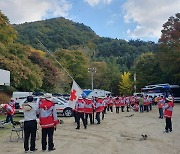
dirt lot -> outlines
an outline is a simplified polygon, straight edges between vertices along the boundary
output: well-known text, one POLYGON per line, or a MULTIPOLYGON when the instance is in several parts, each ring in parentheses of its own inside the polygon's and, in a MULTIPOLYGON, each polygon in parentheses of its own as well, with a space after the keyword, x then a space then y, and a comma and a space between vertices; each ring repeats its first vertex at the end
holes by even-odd
MULTIPOLYGON (((109 112, 105 115, 105 119, 101 123, 100 125, 95 124, 93 125, 88 125, 88 127, 85 131, 81 123, 82 128, 79 130, 75 129, 76 125, 73 118, 60 117, 65 123, 60 125, 59 124, 54 136, 54 139, 56 150, 50 153, 65 154, 129 154, 170 154, 179 154, 180 152, 180 104, 175 104, 172 121, 173 125, 173 132, 169 133, 163 133, 165 123, 165 119, 159 119, 158 111, 157 106, 153 106, 153 110, 150 112, 141 113, 137 112, 127 112, 116 114, 115 112, 111 113, 109 112), (145 141, 140 134, 147 134, 147 138, 145 141), (133 114, 133 116, 129 116, 133 114)), ((1 145, 1 149, 0 153, 5 154, 20 154, 24 153, 23 144, 23 139, 18 142, 9 142, 10 130, 0 138, 1 145)), ((34 153, 42 153, 41 148, 41 140, 37 139, 36 143, 38 151, 34 153)), ((39 130, 39 139, 41 137, 41 131, 39 130)), ((3 130, 1 128, 0 132, 3 130)), ((43 153, 48 153, 47 151, 43 153)))

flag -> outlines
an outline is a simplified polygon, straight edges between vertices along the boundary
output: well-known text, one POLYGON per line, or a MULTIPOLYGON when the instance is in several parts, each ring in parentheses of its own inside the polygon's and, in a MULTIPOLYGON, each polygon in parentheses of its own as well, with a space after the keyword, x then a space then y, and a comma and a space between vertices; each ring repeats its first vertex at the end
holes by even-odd
POLYGON ((76 102, 81 95, 83 91, 82 90, 77 83, 73 80, 73 82, 70 94, 69 105, 72 106, 70 107, 74 109, 75 105, 76 102))

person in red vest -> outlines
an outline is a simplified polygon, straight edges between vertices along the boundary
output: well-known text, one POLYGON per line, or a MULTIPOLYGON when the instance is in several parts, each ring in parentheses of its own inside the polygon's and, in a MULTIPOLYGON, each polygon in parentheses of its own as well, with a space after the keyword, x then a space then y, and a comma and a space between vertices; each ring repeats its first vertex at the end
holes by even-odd
POLYGON ((85 116, 86 126, 88 123, 88 117, 89 115, 90 123, 91 124, 93 124, 93 114, 94 104, 93 104, 91 99, 85 99, 85 107, 84 108, 85 112, 85 116))
POLYGON ((119 113, 120 101, 119 97, 117 96, 115 99, 116 112, 117 113, 119 113))
POLYGON ((159 114, 159 118, 163 119, 163 107, 165 103, 165 100, 163 96, 162 96, 158 98, 158 102, 159 114))
POLYGON ((6 119, 5 124, 9 122, 10 120, 13 125, 13 116, 15 112, 15 108, 14 108, 8 104, 1 104, 0 107, 1 108, 5 111, 6 117, 6 119))
POLYGON ((119 98, 121 99, 120 100, 121 112, 124 112, 125 101, 125 97, 123 96, 119 98))
POLYGON ((109 97, 105 97, 103 100, 103 103, 104 109, 103 113, 106 114, 106 110, 108 107, 109 97))
POLYGON ((109 100, 109 106, 112 113, 113 111, 114 100, 111 96, 109 100))
POLYGON ((125 97, 125 105, 127 109, 127 112, 129 112, 130 104, 130 98, 129 97, 125 97))
POLYGON ((171 119, 174 105, 174 101, 172 96, 169 96, 169 97, 165 99, 168 101, 165 105, 166 106, 163 106, 164 111, 164 115, 166 123, 165 130, 166 133, 171 132, 172 132, 172 124, 171 119))
POLYGON ((139 110, 139 104, 135 103, 132 108, 135 112, 138 112, 139 110))
POLYGON ((95 107, 96 116, 97 124, 100 124, 100 113, 103 111, 104 107, 102 105, 103 99, 101 98, 96 98, 95 107))
POLYGON ((40 124, 42 128, 42 150, 45 151, 47 147, 47 135, 48 137, 48 150, 51 151, 55 150, 54 144, 53 142, 53 138, 54 130, 56 130, 56 127, 59 122, 59 121, 57 117, 57 111, 56 111, 54 102, 52 100, 52 94, 46 93, 45 96, 45 98, 41 99, 39 103, 39 114, 40 124))
POLYGON ((144 111, 150 112, 149 111, 149 103, 148 96, 147 94, 144 98, 144 111))
POLYGON ((105 97, 107 106, 107 111, 111 110, 110 109, 110 98, 108 94, 106 98, 105 97))
POLYGON ((105 113, 106 114, 107 103, 106 99, 103 98, 102 104, 103 108, 102 115, 102 121, 104 118, 105 113))
POLYGON ((151 112, 152 108, 152 96, 150 96, 148 97, 149 105, 149 109, 151 112))
POLYGON ((80 129, 80 119, 82 119, 85 130, 87 127, 86 122, 84 116, 84 112, 85 100, 84 102, 83 98, 78 98, 77 103, 76 101, 75 105, 77 112, 77 116, 76 114, 77 118, 76 116, 77 120, 76 118, 77 122, 77 126, 76 129, 80 129))

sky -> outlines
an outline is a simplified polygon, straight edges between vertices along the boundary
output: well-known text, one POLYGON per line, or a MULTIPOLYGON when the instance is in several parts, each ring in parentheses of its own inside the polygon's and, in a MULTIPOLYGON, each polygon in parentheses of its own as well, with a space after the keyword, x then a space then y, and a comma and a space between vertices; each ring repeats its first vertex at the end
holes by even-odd
POLYGON ((180 0, 172 0, 174 1, 166 0, 0 0, 0 9, 9 19, 11 24, 20 24, 26 22, 30 22, 53 18, 59 17, 63 17, 72 21, 82 23, 87 26, 88 26, 98 35, 102 37, 107 37, 127 40, 127 41, 132 39, 134 40, 138 39, 146 41, 152 41, 157 42, 161 35, 162 26, 167 21, 170 16, 174 16, 176 13, 180 12, 180 0))

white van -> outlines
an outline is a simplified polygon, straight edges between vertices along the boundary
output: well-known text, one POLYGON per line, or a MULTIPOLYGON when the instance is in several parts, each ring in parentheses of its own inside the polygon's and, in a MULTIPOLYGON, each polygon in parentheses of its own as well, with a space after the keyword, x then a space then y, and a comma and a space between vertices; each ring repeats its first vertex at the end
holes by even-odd
POLYGON ((21 97, 25 97, 29 96, 33 94, 33 92, 13 92, 12 97, 14 100, 15 100, 21 97))
POLYGON ((31 94, 34 92, 16 92, 18 91, 14 92, 13 91, 12 98, 15 102, 15 108, 17 113, 20 107, 19 103, 20 104, 21 104, 26 100, 27 96, 33 95, 31 94))

